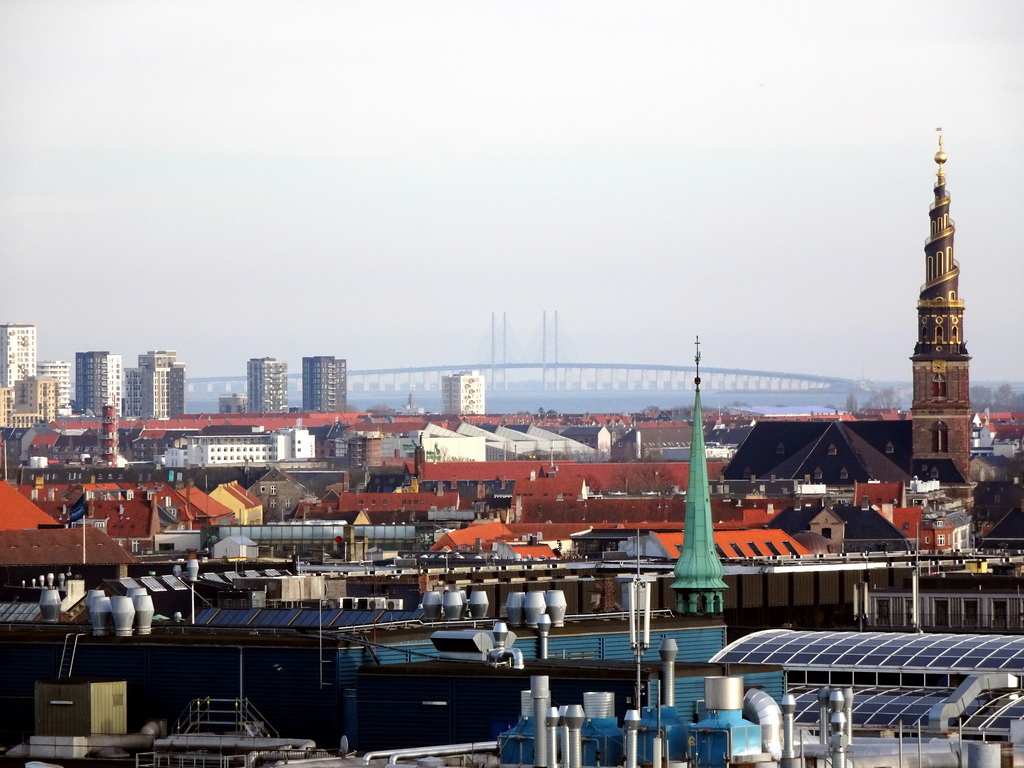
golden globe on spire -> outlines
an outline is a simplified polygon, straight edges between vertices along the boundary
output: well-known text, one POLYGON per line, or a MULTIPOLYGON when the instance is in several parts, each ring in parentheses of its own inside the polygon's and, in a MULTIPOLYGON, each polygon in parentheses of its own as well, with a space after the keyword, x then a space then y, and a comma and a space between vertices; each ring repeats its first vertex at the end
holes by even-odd
POLYGON ((939 148, 934 157, 935 162, 939 165, 938 174, 939 178, 944 176, 943 164, 947 161, 947 156, 943 149, 943 138, 941 133, 942 128, 937 126, 936 131, 940 133, 938 139, 939 148))

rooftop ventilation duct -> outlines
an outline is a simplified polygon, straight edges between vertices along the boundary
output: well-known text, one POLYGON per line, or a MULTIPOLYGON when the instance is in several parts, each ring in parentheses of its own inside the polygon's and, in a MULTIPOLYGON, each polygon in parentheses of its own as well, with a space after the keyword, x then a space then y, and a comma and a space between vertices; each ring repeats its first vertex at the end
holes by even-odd
POLYGON ((135 626, 137 635, 147 635, 151 634, 152 626, 152 620, 155 613, 154 604, 151 596, 143 587, 141 594, 132 595, 132 601, 135 612, 135 626))
POLYGON ((538 617, 545 612, 546 608, 545 596, 543 592, 535 591, 526 593, 523 604, 523 619, 525 624, 529 627, 536 628, 538 617))
POLYGON ((110 610, 112 617, 116 636, 131 636, 135 617, 135 609, 131 598, 126 596, 114 596, 109 599, 110 605, 110 610))
POLYGON ((41 593, 39 602, 39 606, 43 621, 47 623, 58 623, 61 611, 61 599, 57 589, 44 589, 41 593))
POLYGON ((564 621, 567 609, 567 603, 563 590, 549 590, 544 593, 547 613, 551 617, 552 626, 556 627, 560 627, 564 626, 564 621))
POLYGON ((475 620, 486 618, 489 606, 489 599, 486 592, 482 590, 476 590, 470 593, 468 604, 470 617, 475 620))
POLYGON ((509 626, 520 626, 523 622, 523 608, 524 594, 521 592, 510 592, 507 597, 506 604, 506 611, 509 626))
POLYGON ((462 619, 465 608, 465 602, 461 593, 456 591, 448 591, 442 594, 442 605, 445 619, 449 621, 457 621, 462 619))
POLYGON ((112 621, 111 614, 111 603, 110 598, 102 594, 93 598, 89 611, 89 615, 92 626, 92 632, 93 636, 104 636, 109 634, 112 621))
POLYGON ((428 591, 423 594, 421 603, 426 621, 435 622, 440 619, 442 604, 441 596, 438 592, 428 591))

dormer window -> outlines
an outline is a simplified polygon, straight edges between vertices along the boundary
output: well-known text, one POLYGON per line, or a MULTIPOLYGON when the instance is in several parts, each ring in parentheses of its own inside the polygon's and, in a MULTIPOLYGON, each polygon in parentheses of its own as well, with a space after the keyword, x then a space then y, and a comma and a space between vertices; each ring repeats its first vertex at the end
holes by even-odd
POLYGON ((844 467, 840 471, 839 475, 840 479, 845 481, 849 478, 849 474, 848 470, 844 467))
POLYGON ((828 447, 827 451, 828 455, 833 456, 837 454, 837 449, 835 445, 836 444, 830 444, 828 447))
POLYGON ((776 448, 776 454, 779 455, 783 455, 785 452, 784 444, 780 443, 779 443, 776 448))
POLYGON ((820 468, 816 468, 813 474, 814 481, 820 481, 823 476, 822 470, 820 468))
POLYGON ((894 454, 895 449, 893 443, 890 441, 886 443, 885 449, 885 453, 889 455, 894 454))

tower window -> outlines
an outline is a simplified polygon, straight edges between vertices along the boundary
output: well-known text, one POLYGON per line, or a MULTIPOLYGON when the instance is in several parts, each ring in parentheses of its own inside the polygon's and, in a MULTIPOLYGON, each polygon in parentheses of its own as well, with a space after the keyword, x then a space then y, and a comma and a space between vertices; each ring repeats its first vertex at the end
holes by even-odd
POLYGON ((933 375, 932 382, 932 397, 937 398, 945 398, 947 395, 947 386, 946 375, 942 373, 937 373, 933 375))
POLYGON ((948 444, 948 427, 945 422, 939 421, 934 424, 931 428, 932 444, 932 453, 948 453, 949 449, 948 444))
POLYGON ((944 335, 942 326, 936 326, 934 334, 934 343, 939 344, 944 343, 944 335))

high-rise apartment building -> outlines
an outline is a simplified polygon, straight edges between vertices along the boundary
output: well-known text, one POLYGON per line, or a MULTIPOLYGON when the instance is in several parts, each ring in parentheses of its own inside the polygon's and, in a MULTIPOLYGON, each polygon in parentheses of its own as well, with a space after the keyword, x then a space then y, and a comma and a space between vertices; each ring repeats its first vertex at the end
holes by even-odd
POLYGON ((253 358, 248 361, 247 368, 248 400, 250 413, 267 413, 287 411, 288 406, 287 391, 287 362, 273 358, 253 358))
POLYGON ((122 357, 105 351, 76 352, 75 367, 75 409, 81 413, 90 412, 97 416, 101 414, 103 406, 108 404, 114 406, 117 416, 122 414, 122 357))
POLYGON ((167 418, 185 413, 185 364, 176 360, 176 351, 150 351, 138 357, 138 367, 125 370, 125 415, 138 418, 167 418))
POLYGON ((55 380, 33 377, 18 380, 14 386, 14 402, 13 413, 11 418, 12 426, 30 427, 40 423, 50 422, 57 418, 58 386, 55 380))
POLYGON ((13 387, 15 381, 37 375, 36 326, 32 324, 0 324, 0 386, 13 387))
MULTIPOLYGON (((0 386, 0 427, 8 427, 13 426, 12 419, 14 404, 14 388, 0 386)), ((5 449, 1 445, 0 450, 5 449)), ((2 439, 0 439, 0 444, 2 444, 2 439)), ((18 449, 20 452, 20 442, 18 449)))
POLYGON ((57 382, 57 403, 58 413, 70 413, 71 403, 71 366, 67 361, 53 360, 48 360, 37 363, 37 376, 41 378, 50 379, 57 382))
POLYGON ((307 412, 338 413, 347 411, 347 361, 330 356, 314 356, 302 358, 302 409, 307 412))
POLYGON ((442 399, 442 413, 449 414, 485 414, 485 378, 477 371, 473 371, 444 376, 441 381, 442 399))

